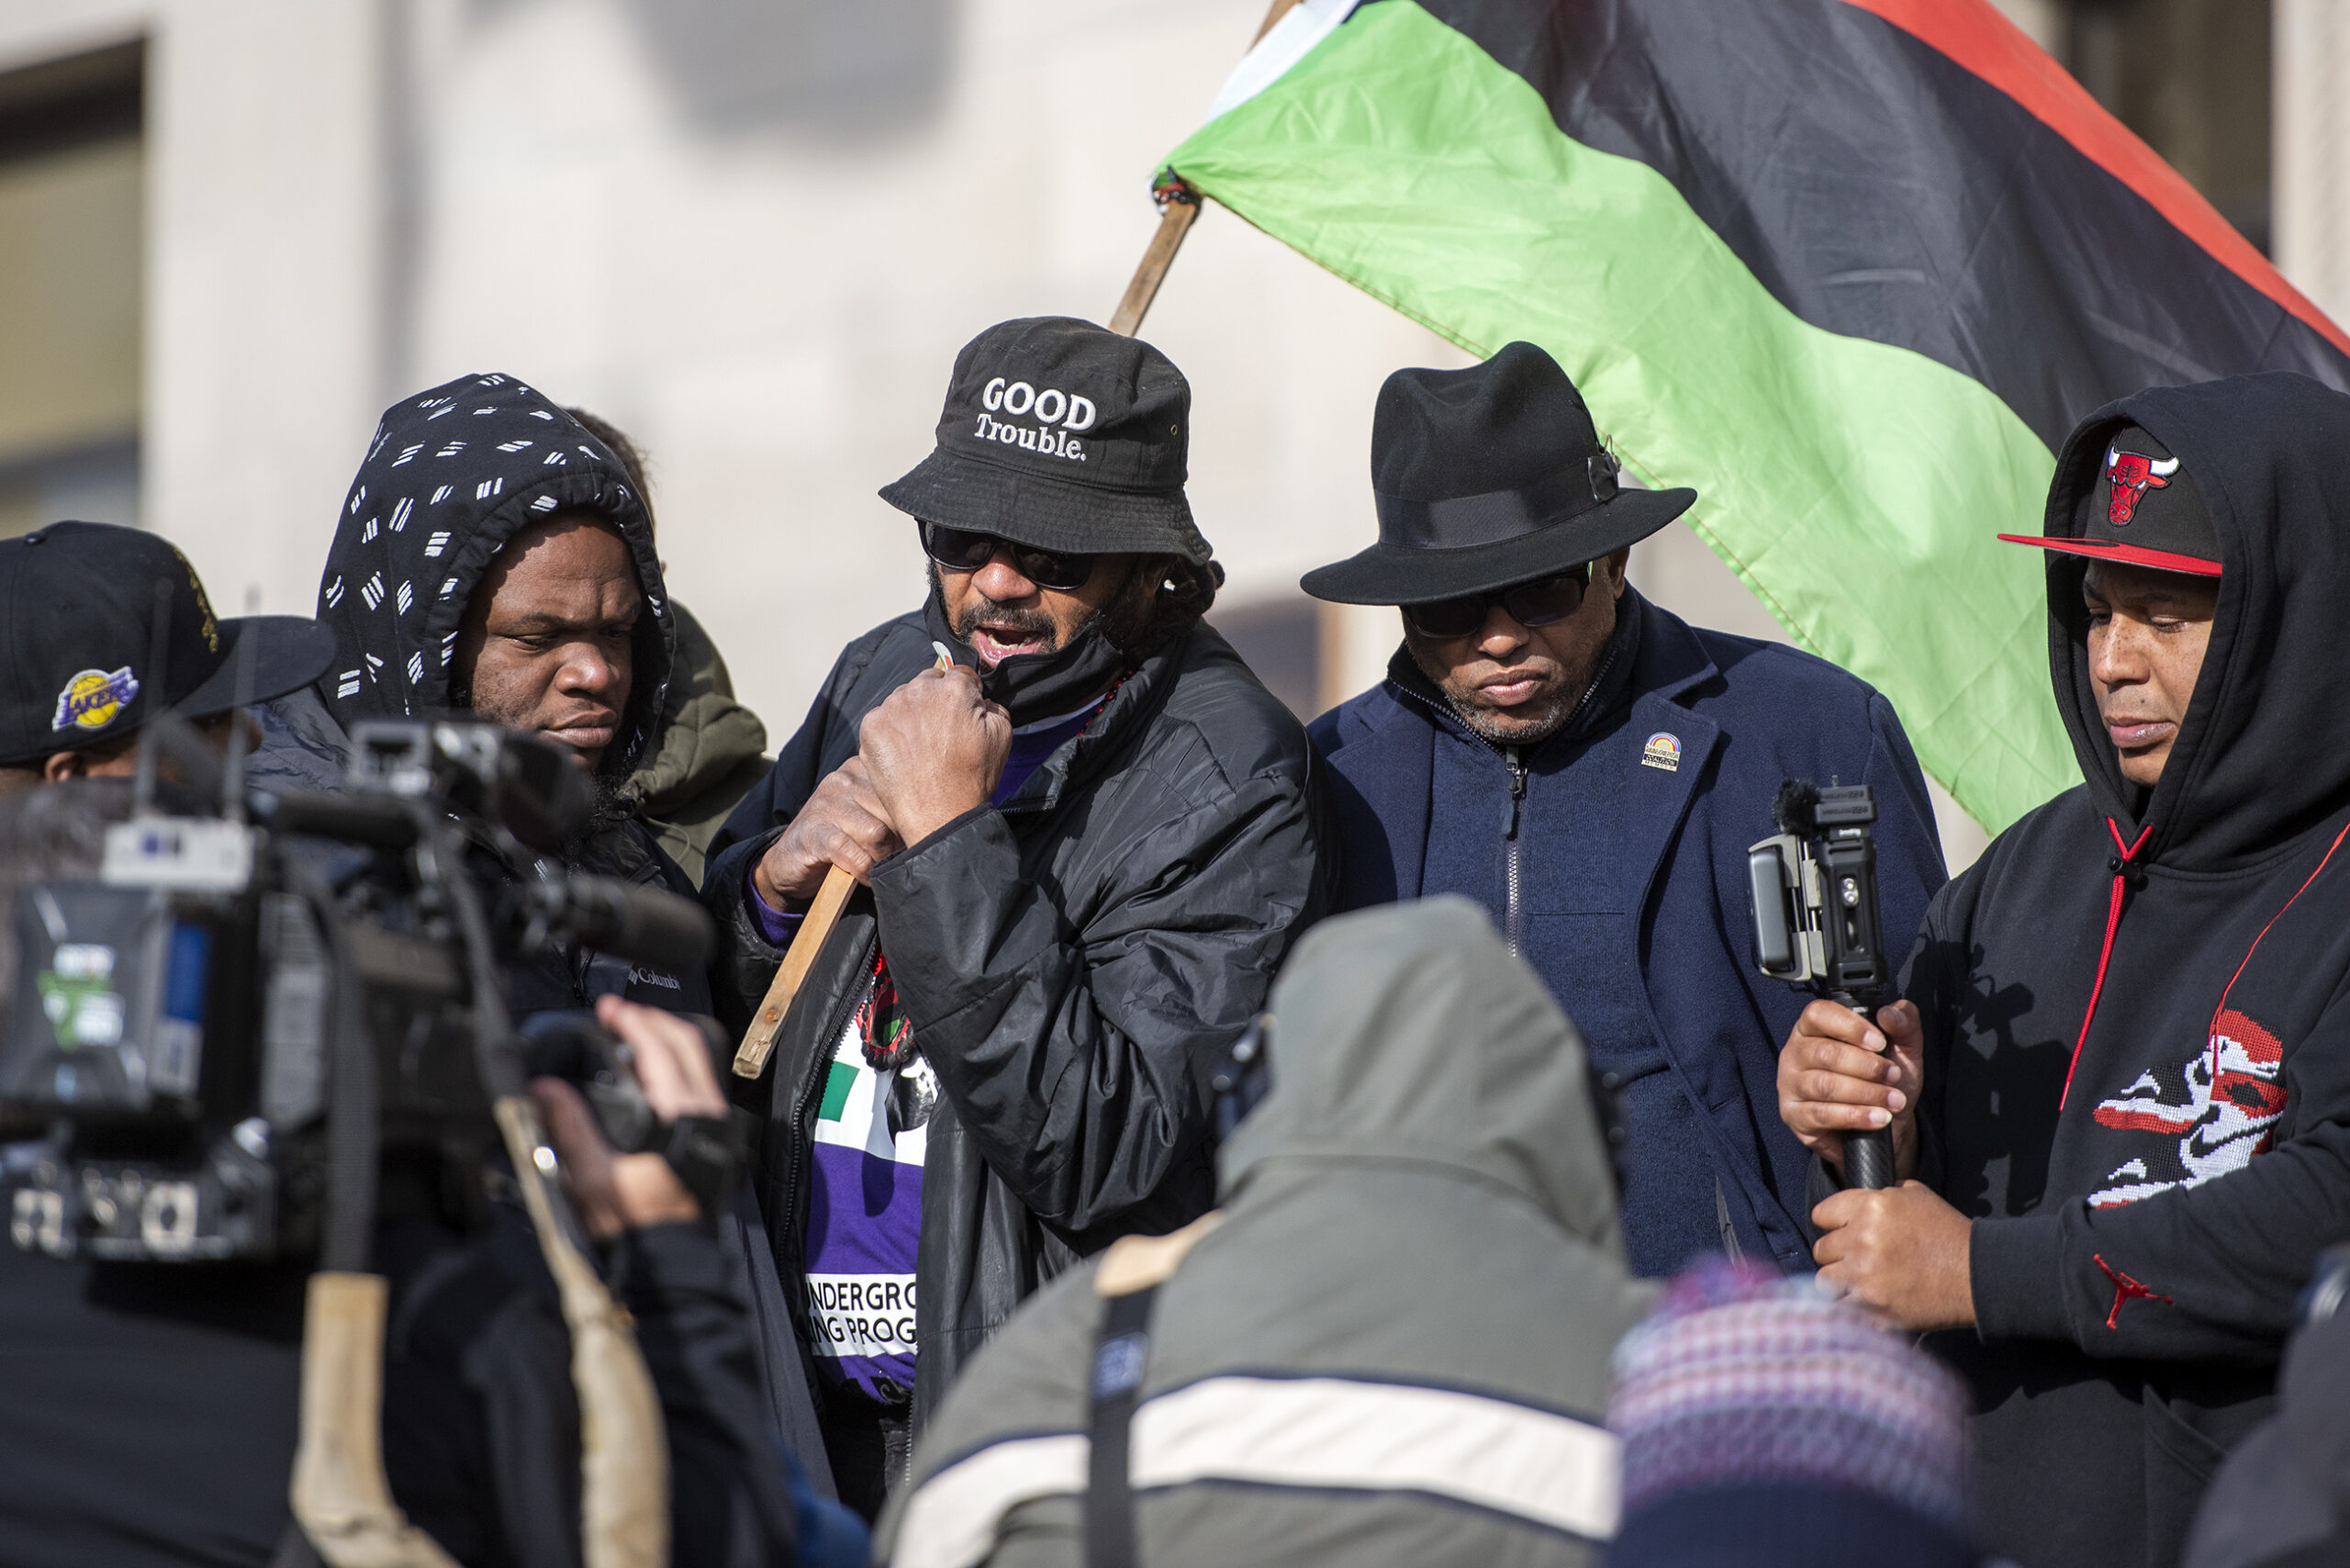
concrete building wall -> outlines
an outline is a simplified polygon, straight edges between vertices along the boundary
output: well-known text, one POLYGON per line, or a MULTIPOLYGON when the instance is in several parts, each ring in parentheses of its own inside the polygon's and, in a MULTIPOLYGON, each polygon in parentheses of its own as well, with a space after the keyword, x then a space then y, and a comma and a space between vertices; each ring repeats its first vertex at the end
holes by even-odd
MULTIPOLYGON (((1261 0, 913 0, 843 14, 819 4, 767 8, 570 0, 495 6, 415 0, 413 155, 420 189, 408 382, 500 367, 612 418, 648 447, 674 590, 718 633, 746 696, 778 730, 794 722, 843 641, 919 599, 923 566, 911 525, 873 494, 927 451, 954 353, 980 326, 1022 314, 1108 315, 1157 222, 1146 191, 1154 162, 1195 123, 1254 31, 1261 0), (797 58, 806 48, 832 52, 829 68, 797 58), (755 54, 769 69, 717 67, 755 54)), ((1192 503, 1229 572, 1232 603, 1293 598, 1297 573, 1349 547, 1370 527, 1365 461, 1370 405, 1380 378, 1399 364, 1463 362, 1459 353, 1219 211, 1196 228, 1144 330, 1193 382, 1192 503)))
POLYGON ((2338 0, 2275 0, 2273 159, 2276 260, 2287 277, 2338 321, 2350 320, 2350 101, 2342 85, 2350 69, 2350 7, 2338 0))

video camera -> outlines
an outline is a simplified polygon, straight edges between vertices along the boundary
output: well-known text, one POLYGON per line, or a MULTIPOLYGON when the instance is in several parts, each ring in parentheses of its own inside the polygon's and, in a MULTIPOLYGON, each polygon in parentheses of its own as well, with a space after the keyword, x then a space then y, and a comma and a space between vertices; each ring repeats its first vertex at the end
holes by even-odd
POLYGON ((218 778, 219 815, 155 813, 151 756, 142 756, 139 813, 109 831, 98 881, 39 883, 21 890, 13 917, 20 981, 0 1045, 0 1108, 50 1124, 49 1144, 9 1202, 16 1245, 67 1257, 168 1261, 278 1257, 321 1248, 340 1212, 365 1223, 383 1169, 419 1170, 442 1219, 467 1229, 485 1219, 500 1131, 492 1108, 542 1070, 577 1078, 621 1151, 667 1144, 625 1069, 625 1049, 588 1020, 541 1034, 539 1063, 506 1024, 503 966, 573 943, 656 968, 695 967, 707 959, 710 919, 690 901, 614 879, 563 874, 545 863, 591 816, 593 789, 565 751, 536 737, 463 720, 386 721, 357 725, 342 793, 242 796, 241 756, 224 771, 183 722, 166 712, 150 723, 147 741, 194 775, 218 778))
MULTIPOLYGON (((1748 860, 1756 965, 1763 975, 1791 983, 1873 1018, 1892 987, 1894 971, 1884 947, 1871 826, 1877 814, 1868 785, 1819 788, 1805 780, 1788 779, 1782 783, 1772 808, 1779 834, 1750 846, 1748 860)), ((1895 1184, 1890 1135, 1879 1130, 1844 1135, 1846 1174, 1852 1185, 1874 1190, 1895 1184)))

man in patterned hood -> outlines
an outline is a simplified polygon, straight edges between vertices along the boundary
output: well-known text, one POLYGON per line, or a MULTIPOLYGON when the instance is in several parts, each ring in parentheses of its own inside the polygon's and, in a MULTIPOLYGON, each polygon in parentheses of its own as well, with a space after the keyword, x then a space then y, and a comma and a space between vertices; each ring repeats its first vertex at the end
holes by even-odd
MULTIPOLYGON (((316 684, 264 707, 264 744, 252 775, 263 786, 332 787, 340 778, 349 730, 361 721, 464 711, 565 745, 595 775, 604 805, 586 836, 565 856, 571 867, 691 894, 693 890, 615 793, 654 745, 675 649, 673 624, 644 500, 619 456, 561 407, 513 376, 469 375, 397 403, 386 412, 341 510, 321 582, 317 618, 333 632, 337 656, 316 684)), ((657 973, 582 951, 515 976, 515 1004, 520 1011, 581 1006, 608 992, 681 1011, 709 1010, 703 977, 657 973)))

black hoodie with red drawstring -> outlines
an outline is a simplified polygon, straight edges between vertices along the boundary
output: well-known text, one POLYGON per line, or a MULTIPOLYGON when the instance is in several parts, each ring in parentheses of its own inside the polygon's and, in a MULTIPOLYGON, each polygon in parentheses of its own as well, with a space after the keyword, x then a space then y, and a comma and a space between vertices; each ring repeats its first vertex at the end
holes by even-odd
POLYGON ((2086 781, 2013 825, 1932 904, 1907 981, 1926 1022, 1920 1176, 1969 1216, 1975 1333, 1932 1337, 1975 1388, 1974 1490, 1990 1546, 2030 1568, 2174 1563, 2199 1495, 2229 1446, 2270 1410, 2278 1353, 2320 1249, 2350 1236, 2350 398, 2297 375, 2277 374, 2141 393, 2093 414, 2066 442, 2048 503, 2048 533, 2077 536, 2109 440, 2135 422, 2179 457, 2209 507, 2223 563, 2204 666, 2161 780, 2150 792, 2124 781, 2089 688, 2079 557, 2048 555, 2053 679, 2086 781))

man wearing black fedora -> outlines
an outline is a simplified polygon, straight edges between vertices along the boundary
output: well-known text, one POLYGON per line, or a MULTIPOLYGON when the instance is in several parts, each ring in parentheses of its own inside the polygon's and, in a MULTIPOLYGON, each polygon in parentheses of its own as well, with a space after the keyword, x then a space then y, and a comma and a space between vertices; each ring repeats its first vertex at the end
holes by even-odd
POLYGON ((1693 628, 1628 587, 1628 549, 1690 507, 1695 491, 1625 488, 1578 391, 1543 350, 1519 342, 1466 371, 1402 370, 1388 378, 1375 409, 1371 460, 1380 542, 1304 578, 1306 592, 1331 602, 1400 606, 1404 637, 1382 683, 1320 718, 1309 731, 1326 768, 1340 864, 1338 908, 1459 892, 1486 906, 1511 947, 1531 963, 1582 1029, 1601 1080, 1619 1093, 1627 1130, 1623 1228, 1635 1272, 1658 1277, 1718 1249, 1807 1270, 1808 1157, 1776 1115, 1776 1051, 1804 999, 1751 969, 1746 848, 1772 833, 1772 797, 1786 777, 1872 785, 1877 801, 1879 875, 1887 947, 1904 953, 1945 872, 1923 778, 1890 703, 1853 677, 1794 649, 1693 628))
POLYGON ((862 883, 806 979, 763 1079, 740 1097, 765 1123, 756 1191, 781 1292, 809 1359, 825 1448, 844 1499, 871 1514, 906 1465, 909 1438, 959 1367, 1036 1287, 1121 1234, 1173 1230, 1214 1202, 1208 1068, 1258 1014, 1292 936, 1326 902, 1304 730, 1202 618, 1222 577, 1184 498, 1190 389, 1155 348, 1077 319, 1038 318, 990 328, 957 356, 932 454, 880 494, 912 520, 930 560, 926 603, 849 644, 798 734, 713 843, 703 893, 723 931, 715 988, 738 1027, 757 1002, 830 868, 862 883))
POLYGON ((332 633, 308 619, 272 615, 218 620, 192 565, 163 538, 139 529, 65 521, 0 543, 0 796, 74 777, 129 776, 138 767, 140 738, 154 715, 170 708, 217 745, 225 745, 239 703, 274 700, 319 678, 334 656, 332 633), (152 667, 158 617, 163 618, 162 668, 152 667))

